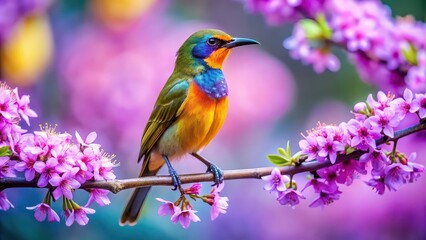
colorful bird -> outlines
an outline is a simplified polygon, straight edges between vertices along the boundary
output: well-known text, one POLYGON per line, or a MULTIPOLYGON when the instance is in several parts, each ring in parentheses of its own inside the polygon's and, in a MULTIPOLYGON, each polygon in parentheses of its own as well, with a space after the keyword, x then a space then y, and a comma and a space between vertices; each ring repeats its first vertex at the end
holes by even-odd
MULTIPOLYGON (((228 88, 222 70, 222 65, 233 47, 259 43, 255 40, 244 38, 234 38, 221 30, 207 29, 196 32, 190 36, 178 50, 174 71, 161 91, 145 129, 142 138, 138 162, 143 159, 143 164, 139 177, 154 176, 165 163, 168 167, 169 173, 173 180, 174 190, 178 188, 182 191, 178 175, 169 161, 189 153, 201 161, 208 167, 207 171, 212 173, 214 177, 214 185, 219 185, 223 180, 223 172, 218 168, 197 153, 202 149, 213 139, 224 123, 228 108, 228 88)), ((120 219, 120 225, 135 225, 139 214, 150 187, 135 189, 120 219)))

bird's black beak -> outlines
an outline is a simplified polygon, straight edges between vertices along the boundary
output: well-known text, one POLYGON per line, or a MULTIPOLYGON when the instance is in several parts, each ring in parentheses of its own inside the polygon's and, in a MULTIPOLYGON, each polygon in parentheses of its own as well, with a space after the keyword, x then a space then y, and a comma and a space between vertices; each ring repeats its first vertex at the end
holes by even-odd
POLYGON ((245 45, 257 44, 261 44, 257 41, 252 39, 246 38, 234 38, 230 41, 228 42, 223 45, 223 47, 228 48, 228 49, 245 45))

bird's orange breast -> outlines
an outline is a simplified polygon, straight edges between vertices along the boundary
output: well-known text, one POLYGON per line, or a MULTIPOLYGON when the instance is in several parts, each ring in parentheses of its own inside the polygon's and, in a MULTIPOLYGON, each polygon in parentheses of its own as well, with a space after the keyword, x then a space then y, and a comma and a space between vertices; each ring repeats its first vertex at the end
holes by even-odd
POLYGON ((191 82, 188 92, 187 98, 182 105, 182 113, 176 123, 176 136, 179 140, 180 146, 183 153, 195 152, 206 146, 216 135, 222 126, 226 117, 228 108, 228 101, 227 97, 216 99, 209 97, 195 82, 191 82))

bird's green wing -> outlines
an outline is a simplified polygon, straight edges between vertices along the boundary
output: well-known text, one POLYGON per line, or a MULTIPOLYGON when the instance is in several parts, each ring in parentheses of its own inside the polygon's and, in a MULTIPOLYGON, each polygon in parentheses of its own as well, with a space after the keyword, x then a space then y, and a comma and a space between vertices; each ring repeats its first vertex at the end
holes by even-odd
MULTIPOLYGON (((145 128, 143 136, 141 142, 141 146, 139 155, 138 162, 145 156, 146 157, 148 156, 159 139, 169 126, 174 123, 174 122, 181 112, 179 111, 183 102, 186 98, 189 87, 189 82, 186 80, 181 80, 165 86, 161 92, 157 100, 153 111, 145 128)), ((142 170, 144 169, 148 163, 144 161, 142 170)))

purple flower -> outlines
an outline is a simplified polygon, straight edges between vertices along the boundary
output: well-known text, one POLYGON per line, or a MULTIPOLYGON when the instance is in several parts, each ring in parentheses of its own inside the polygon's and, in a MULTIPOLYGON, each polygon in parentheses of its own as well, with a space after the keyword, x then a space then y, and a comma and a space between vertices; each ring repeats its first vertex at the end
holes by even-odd
POLYGON ((50 179, 54 177, 59 177, 58 173, 60 173, 56 171, 56 166, 58 165, 58 161, 54 158, 49 158, 46 162, 38 161, 34 164, 34 168, 36 172, 40 173, 39 180, 38 178, 37 186, 41 188, 47 186, 49 182, 50 179))
POLYGON ((366 153, 361 156, 359 161, 364 163, 370 161, 372 165, 371 175, 375 176, 382 176, 384 173, 385 168, 390 162, 390 161, 383 151, 379 150, 375 150, 370 152, 366 153))
POLYGON ((318 169, 317 171, 318 175, 323 179, 326 180, 326 181, 329 186, 332 185, 336 185, 336 180, 338 176, 339 165, 334 165, 329 167, 318 169))
POLYGON ((94 179, 97 180, 112 180, 116 178, 116 177, 113 172, 112 167, 113 169, 114 165, 109 159, 105 158, 101 159, 103 160, 97 161, 94 165, 94 179))
POLYGON ((412 162, 416 159, 417 154, 413 152, 414 153, 411 153, 409 157, 405 160, 407 164, 412 170, 409 174, 404 180, 404 184, 407 181, 411 183, 412 182, 416 180, 420 177, 424 170, 424 166, 421 164, 416 163, 412 162))
POLYGON ((192 187, 185 189, 184 188, 184 193, 186 194, 190 194, 199 195, 200 193, 200 192, 202 185, 200 183, 196 183, 192 185, 190 186, 192 187))
POLYGON ((394 110, 391 109, 393 108, 386 108, 383 110, 378 110, 380 109, 375 110, 374 116, 371 116, 369 119, 371 124, 381 127, 384 134, 392 138, 394 137, 394 128, 398 126, 401 120, 398 115, 395 114, 394 110))
POLYGON ((425 118, 426 116, 426 94, 415 94, 415 100, 413 100, 412 105, 412 110, 414 111, 418 111, 418 114, 420 118, 425 118))
POLYGON ((78 209, 66 210, 64 212, 66 219, 66 226, 71 226, 74 222, 74 221, 83 226, 86 225, 89 221, 89 217, 88 219, 87 214, 94 214, 95 212, 95 210, 90 208, 84 207, 80 207, 80 205, 78 209))
POLYGON ((31 109, 30 109, 29 105, 30 101, 30 97, 27 95, 23 95, 22 98, 19 98, 18 90, 16 87, 13 91, 16 97, 16 101, 18 106, 18 112, 28 125, 30 125, 29 118, 30 117, 37 117, 37 116, 36 112, 31 109))
POLYGON ((337 153, 344 150, 344 146, 341 142, 337 141, 335 141, 332 135, 328 135, 326 138, 322 137, 318 137, 317 140, 320 150, 317 155, 323 158, 324 158, 328 157, 331 163, 335 163, 337 155, 337 153))
POLYGON ((41 203, 37 205, 32 207, 27 207, 28 210, 33 210, 35 211, 34 216, 35 217, 37 221, 41 222, 45 220, 47 214, 47 218, 49 222, 57 221, 58 222, 60 221, 59 217, 55 211, 51 208, 51 206, 45 203, 41 203))
POLYGON ((263 178, 261 179, 267 182, 264 186, 264 189, 278 196, 279 192, 285 191, 286 187, 285 188, 285 183, 290 181, 290 179, 286 176, 281 175, 281 174, 278 168, 274 168, 271 173, 271 175, 261 177, 263 178))
POLYGON ((290 188, 282 192, 281 192, 277 199, 281 205, 289 205, 293 208, 300 203, 300 199, 305 199, 305 197, 300 192, 293 189, 294 188, 290 188))
POLYGON ((398 114, 400 119, 403 119, 407 113, 413 113, 417 111, 419 109, 414 109, 412 105, 413 98, 414 96, 411 90, 407 88, 404 90, 403 97, 404 98, 397 98, 390 102, 390 106, 394 109, 395 109, 396 114, 398 114))
POLYGON ((223 197, 219 196, 219 194, 223 188, 224 186, 224 182, 217 187, 214 187, 209 197, 209 198, 214 200, 213 201, 212 203, 209 203, 212 207, 210 214, 211 216, 211 220, 215 220, 219 215, 219 213, 225 214, 228 207, 229 206, 228 201, 229 201, 228 197, 223 197))
POLYGON ((365 163, 355 160, 348 160, 343 162, 338 165, 338 175, 336 179, 336 182, 341 184, 345 184, 348 186, 352 184, 354 179, 358 178, 358 174, 360 174, 365 175, 367 172, 365 163))
POLYGON ((0 191, 0 210, 7 211, 10 207, 14 208, 13 204, 9 201, 6 195, 3 191, 0 191))
POLYGON ((309 187, 313 187, 315 193, 319 193, 323 191, 328 191, 328 190, 330 187, 330 185, 329 185, 324 182, 325 180, 326 179, 312 178, 307 182, 305 186, 302 190, 302 192, 309 187))
POLYGON ((419 178, 424 171, 424 165, 416 163, 408 162, 408 166, 414 170, 409 174, 408 181, 409 183, 413 182, 419 178))
POLYGON ((385 172, 384 181, 385 185, 391 190, 396 191, 398 186, 404 183, 405 179, 405 178, 410 177, 409 176, 413 170, 411 167, 400 163, 393 163, 385 168, 385 172))
POLYGON ((79 133, 76 130, 75 135, 79 144, 83 147, 88 147, 99 150, 100 146, 99 144, 94 144, 93 142, 96 140, 97 136, 96 132, 93 132, 89 133, 89 134, 83 142, 83 140, 79 133))
POLYGON ((180 207, 176 206, 173 202, 167 201, 163 199, 159 198, 156 198, 156 200, 162 202, 163 204, 159 207, 158 211, 158 215, 161 216, 165 216, 167 215, 172 216, 176 213, 181 211, 180 207))
POLYGON ((307 160, 312 160, 317 158, 318 156, 319 148, 317 140, 317 138, 313 136, 307 136, 299 142, 299 146, 301 149, 302 154, 307 154, 307 160))
POLYGON ((69 199, 72 199, 72 190, 76 189, 80 187, 80 183, 76 180, 73 178, 78 171, 80 169, 76 168, 72 168, 70 171, 66 172, 61 176, 58 175, 53 177, 48 181, 51 185, 56 187, 52 194, 55 200, 58 200, 62 195, 69 199))
POLYGON ((177 210, 171 217, 172 222, 175 223, 179 222, 185 230, 186 229, 189 227, 191 221, 196 222, 200 221, 200 218, 194 213, 198 212, 192 209, 189 208, 184 210, 177 209, 177 210))
POLYGON ((405 80, 407 87, 411 89, 415 92, 424 92, 426 89, 426 67, 418 66, 412 66, 408 71, 405 80))
POLYGON ((18 117, 18 114, 16 104, 12 97, 12 92, 9 90, 7 90, 1 89, 0 94, 0 114, 6 119, 11 120, 14 118, 18 117))
MULTIPOLYGON (((87 214, 94 214, 95 212, 95 210, 90 208, 85 207, 81 207, 75 210, 74 209, 74 214, 75 220, 78 224, 83 226, 87 224, 89 221, 89 217, 88 219, 87 214)), ((71 226, 69 225, 67 224, 67 226, 71 226)))
POLYGON ((307 64, 312 64, 313 68, 316 73, 321 73, 325 71, 327 69, 334 72, 338 71, 340 68, 340 62, 338 58, 333 54, 329 51, 321 49, 314 49, 316 50, 312 50, 310 54, 305 58, 303 62, 307 64))
POLYGON ((9 157, 0 157, 0 178, 11 177, 16 177, 14 170, 14 168, 15 162, 10 160, 9 157))
POLYGON ((374 177, 367 182, 366 183, 367 185, 373 187, 373 189, 375 189, 378 194, 383 195, 385 191, 385 187, 384 178, 382 177, 376 176, 372 176, 374 177))
POLYGON ((337 186, 330 191, 323 191, 319 192, 319 196, 308 206, 314 208, 316 207, 320 207, 322 208, 325 206, 330 204, 336 200, 338 200, 340 197, 341 192, 338 190, 337 186))
POLYGON ((89 192, 90 196, 87 203, 86 203, 85 207, 90 206, 94 201, 100 206, 105 206, 110 204, 111 203, 107 195, 109 192, 108 190, 100 189, 90 189, 89 192))
POLYGON ((369 94, 367 98, 367 102, 369 105, 369 106, 373 108, 373 110, 377 109, 382 110, 390 106, 390 102, 392 101, 394 96, 392 95, 386 95, 384 92, 380 91, 377 94, 377 101, 373 98, 372 94, 369 94))
POLYGON ((14 167, 17 171, 21 172, 25 171, 25 177, 26 181, 30 181, 34 179, 35 173, 34 165, 36 162, 36 158, 37 156, 30 153, 26 153, 28 154, 20 154, 20 157, 21 161, 16 163, 14 167))
POLYGON ((357 148, 361 150, 366 150, 370 147, 372 148, 376 148, 376 145, 375 140, 381 137, 380 133, 381 129, 377 126, 372 125, 369 121, 368 119, 364 121, 358 121, 354 119, 352 119, 348 122, 347 126, 348 132, 353 136, 351 140, 351 146, 357 148))

